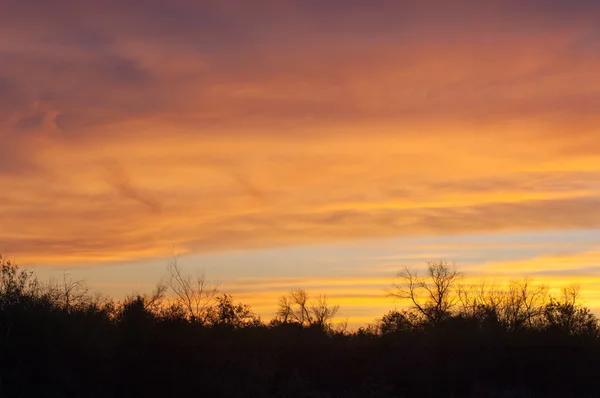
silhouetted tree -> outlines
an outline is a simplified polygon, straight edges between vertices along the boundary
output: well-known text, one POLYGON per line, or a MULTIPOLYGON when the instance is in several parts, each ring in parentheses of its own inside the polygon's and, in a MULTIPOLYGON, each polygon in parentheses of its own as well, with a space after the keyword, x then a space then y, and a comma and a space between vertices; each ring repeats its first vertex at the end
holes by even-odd
POLYGON ((383 316, 378 323, 378 330, 383 334, 398 332, 406 332, 415 331, 419 327, 420 319, 414 312, 405 310, 397 311, 399 310, 392 310, 383 316))
POLYGON ((218 291, 218 285, 209 286, 203 273, 195 277, 183 273, 178 263, 178 259, 175 255, 167 266, 168 276, 165 283, 175 293, 176 303, 185 310, 187 316, 192 322, 206 323, 211 306, 215 303, 215 298, 218 291))
POLYGON ((485 281, 468 286, 462 284, 458 286, 457 291, 459 298, 459 310, 461 314, 468 316, 478 316, 483 313, 491 314, 495 315, 499 313, 505 300, 505 292, 495 283, 489 284, 485 281))
POLYGON ((141 325, 156 319, 161 310, 166 291, 167 291, 167 286, 159 282, 152 293, 148 295, 138 294, 127 297, 120 307, 118 315, 120 321, 137 325, 141 325))
POLYGON ((42 287, 39 281, 32 271, 20 269, 18 265, 10 261, 5 259, 0 254, 0 297, 2 301, 0 305, 9 305, 14 304, 19 300, 26 297, 33 297, 40 294, 42 287))
POLYGON ((563 289, 561 300, 551 298, 543 310, 545 325, 548 329, 558 331, 565 334, 580 336, 582 335, 598 337, 599 329, 598 320, 594 314, 588 309, 578 304, 579 289, 579 285, 572 285, 563 289))
POLYGON ((339 305, 330 306, 327 299, 326 295, 319 295, 318 298, 310 303, 309 312, 311 316, 311 325, 317 326, 321 328, 325 328, 329 327, 331 322, 339 310, 339 305))
POLYGON ((434 324, 439 322, 448 316, 456 304, 459 298, 456 288, 461 275, 454 266, 444 261, 438 262, 428 262, 425 275, 421 276, 414 272, 406 268, 398 273, 399 281, 393 283, 393 290, 390 294, 392 297, 403 300, 410 300, 413 309, 430 322, 434 324))
POLYGON ((55 302, 60 303, 65 311, 69 311, 74 306, 76 307, 81 305, 85 305, 85 303, 89 298, 87 285, 85 281, 81 280, 74 281, 67 273, 64 273, 61 283, 55 280, 51 280, 46 287, 47 294, 50 295, 55 302))
POLYGON ((548 299, 548 288, 544 285, 534 285, 530 278, 526 278, 522 281, 511 281, 505 296, 501 307, 502 311, 500 312, 501 320, 512 330, 520 329, 524 326, 531 327, 538 326, 546 303, 548 299))
POLYGON ((234 328, 238 328, 250 326, 257 326, 261 325, 260 317, 252 311, 251 307, 241 303, 235 304, 231 295, 227 294, 223 294, 222 296, 216 296, 216 305, 210 308, 208 318, 212 325, 230 326, 234 328))
POLYGON ((152 293, 132 295, 120 302, 88 295, 84 283, 78 285, 67 277, 60 283, 43 284, 32 273, 4 260, 0 269, 0 397, 118 397, 141 396, 278 397, 491 397, 510 396, 545 397, 600 397, 595 375, 600 365, 600 338, 597 318, 578 302, 578 287, 565 288, 561 297, 550 297, 544 287, 527 280, 500 285, 457 286, 458 272, 435 267, 423 277, 409 273, 413 284, 414 308, 390 311, 374 324, 351 331, 331 328, 331 320, 338 310, 323 296, 310 297, 305 290, 295 290, 279 300, 278 321, 265 326, 249 306, 235 302, 229 294, 216 295, 203 311, 202 323, 198 322, 180 300, 168 301, 166 284, 159 284, 152 293))
POLYGON ((278 303, 279 307, 276 313, 276 321, 286 323, 290 322, 299 324, 303 326, 316 326, 322 328, 329 328, 332 320, 340 309, 338 305, 331 306, 328 302, 327 297, 323 295, 318 296, 316 300, 310 300, 307 292, 303 289, 293 289, 289 295, 280 297, 278 303))
POLYGON ((308 293, 302 289, 293 289, 289 295, 280 297, 279 300, 279 307, 276 316, 282 322, 291 322, 298 323, 301 325, 309 325, 312 321, 309 310, 308 299, 308 293))

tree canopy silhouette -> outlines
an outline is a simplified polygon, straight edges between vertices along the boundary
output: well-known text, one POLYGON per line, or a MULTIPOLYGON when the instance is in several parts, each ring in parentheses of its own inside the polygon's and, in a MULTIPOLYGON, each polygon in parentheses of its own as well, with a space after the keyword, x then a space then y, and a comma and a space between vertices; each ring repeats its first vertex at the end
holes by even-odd
POLYGON ((463 285, 459 271, 445 262, 430 263, 422 276, 406 269, 394 283, 394 295, 410 306, 389 311, 373 324, 352 331, 332 326, 340 307, 330 304, 325 295, 312 295, 299 288, 280 298, 274 319, 264 323, 247 304, 237 303, 230 294, 218 292, 183 274, 179 267, 166 270, 174 279, 160 284, 149 294, 133 294, 120 301, 89 294, 86 283, 64 276, 61 281, 40 282, 34 274, 0 257, 0 397, 130 397, 134 396, 285 397, 585 397, 600 396, 600 389, 595 380, 600 363, 600 331, 597 317, 579 302, 579 287, 567 286, 557 298, 549 294, 547 288, 528 279, 501 285, 463 285))

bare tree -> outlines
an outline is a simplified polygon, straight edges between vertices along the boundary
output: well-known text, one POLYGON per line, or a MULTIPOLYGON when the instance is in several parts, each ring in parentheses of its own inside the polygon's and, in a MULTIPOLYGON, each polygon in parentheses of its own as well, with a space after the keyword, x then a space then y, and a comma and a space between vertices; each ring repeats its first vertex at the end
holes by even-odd
POLYGON ((83 303, 86 299, 88 295, 88 288, 86 282, 83 280, 72 281, 74 280, 66 273, 63 274, 63 289, 64 305, 67 310, 72 305, 77 305, 83 303))
POLYGON ((317 325, 321 327, 325 327, 330 324, 333 319, 339 310, 339 305, 330 306, 327 299, 326 295, 320 295, 315 301, 310 304, 309 312, 311 316, 311 322, 313 325, 317 325))
POLYGON ((279 297, 278 308, 276 315, 277 319, 281 322, 286 323, 290 322, 294 323, 298 323, 302 325, 308 325, 312 323, 312 320, 308 305, 308 293, 303 289, 293 289, 289 294, 279 297))
POLYGON ((174 256, 167 266, 168 275, 165 283, 175 294, 176 303, 182 307, 185 311, 190 320, 205 323, 210 307, 214 304, 216 295, 218 291, 218 284, 210 285, 207 282, 204 273, 194 277, 183 273, 179 265, 177 256, 174 256))
POLYGON ((293 311, 292 315, 295 320, 301 324, 311 324, 312 322, 311 316, 308 309, 308 293, 303 289, 293 289, 290 295, 290 298, 293 304, 297 306, 297 310, 293 311))
POLYGON ((49 283, 45 286, 45 294, 52 298, 53 301, 60 304, 63 308, 63 309, 68 311, 72 308, 85 303, 89 298, 87 285, 84 280, 78 280, 74 281, 69 274, 65 272, 61 282, 58 282, 55 278, 50 279, 49 283))
POLYGON ((460 312, 465 315, 470 316, 475 316, 483 313, 488 314, 498 314, 505 300, 506 292, 501 289, 496 283, 489 284, 484 281, 479 283, 470 285, 459 285, 457 290, 460 306, 460 312))
POLYGON ((339 322, 336 327, 334 331, 336 333, 342 335, 346 335, 348 332, 348 323, 349 319, 347 318, 343 319, 345 320, 339 322))
POLYGON ((279 322, 288 323, 297 323, 305 326, 316 325, 323 327, 328 327, 339 310, 339 305, 331 306, 328 302, 327 297, 323 295, 318 296, 316 300, 310 300, 307 292, 303 289, 294 289, 288 295, 279 297, 278 309, 276 315, 279 322))
POLYGON ((574 283, 562 289, 562 291, 563 301, 568 304, 575 306, 578 302, 580 294, 580 286, 578 283, 574 283))
POLYGON ((544 311, 544 327, 573 335, 584 335, 597 337, 600 333, 598 320, 594 314, 587 308, 578 303, 579 291, 579 284, 573 284, 562 289, 562 300, 558 300, 551 297, 545 306, 544 311))
POLYGON ((450 265, 444 261, 438 262, 428 262, 425 275, 421 276, 407 268, 399 272, 398 277, 401 280, 393 283, 393 290, 389 295, 392 297, 403 300, 410 300, 415 310, 431 322, 436 323, 448 316, 458 300, 458 293, 456 287, 461 275, 456 269, 454 265, 450 265))
POLYGON ((515 330, 525 326, 532 327, 536 325, 543 313, 544 308, 548 300, 548 288, 544 285, 533 285, 531 278, 526 278, 522 281, 511 281, 505 294, 501 313, 501 320, 511 329, 515 330))
POLYGON ((155 288, 149 296, 146 296, 145 303, 145 308, 154 313, 158 313, 161 308, 166 296, 168 290, 168 286, 162 281, 158 282, 155 288))
MULTIPOLYGON (((529 277, 521 281, 513 280, 503 289, 494 284, 489 285, 484 282, 469 286, 459 286, 458 291, 461 307, 461 313, 469 316, 492 315, 509 330, 516 330, 522 327, 537 327, 541 325, 544 309, 549 299, 547 286, 534 284, 529 277)), ((576 298, 576 290, 565 290, 565 295, 569 294, 576 298)))
POLYGON ((294 317, 293 305, 294 305, 293 301, 287 296, 280 296, 278 303, 278 309, 276 313, 276 317, 280 322, 285 323, 290 322, 294 317))

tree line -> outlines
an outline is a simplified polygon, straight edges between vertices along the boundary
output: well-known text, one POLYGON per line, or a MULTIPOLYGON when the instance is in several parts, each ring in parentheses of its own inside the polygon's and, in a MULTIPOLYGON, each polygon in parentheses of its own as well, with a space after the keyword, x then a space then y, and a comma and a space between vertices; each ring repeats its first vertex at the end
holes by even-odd
POLYGON ((247 305, 235 302, 231 294, 221 293, 218 285, 208 283, 204 275, 194 276, 183 273, 176 258, 167 265, 166 276, 150 294, 133 294, 119 301, 90 293, 84 281, 74 281, 66 274, 62 280, 43 283, 30 271, 0 257, 0 397, 140 397, 193 395, 209 397, 592 397, 600 395, 595 376, 600 364, 600 325, 593 313, 579 302, 579 289, 575 284, 564 288, 558 298, 550 295, 547 287, 526 279, 502 286, 485 283, 466 285, 459 270, 445 262, 429 262, 423 275, 407 268, 399 272, 388 294, 405 307, 391 310, 371 324, 352 330, 333 321, 340 308, 330 303, 325 295, 311 296, 306 290, 296 289, 279 298, 274 318, 265 322, 247 305))

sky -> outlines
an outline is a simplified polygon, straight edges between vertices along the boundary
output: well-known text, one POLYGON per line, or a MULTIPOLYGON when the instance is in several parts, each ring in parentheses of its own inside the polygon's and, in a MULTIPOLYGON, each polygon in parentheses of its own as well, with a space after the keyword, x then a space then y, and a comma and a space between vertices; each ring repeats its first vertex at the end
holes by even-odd
POLYGON ((600 309, 600 3, 595 0, 448 1, 270 0, 170 1, 0 0, 0 253, 48 278, 67 272, 102 293, 121 297, 135 289, 147 292, 161 276, 174 253, 188 272, 201 272, 269 319, 273 315, 278 296, 297 286, 328 295, 353 325, 368 321, 401 304, 385 297, 397 271, 406 266, 423 269, 427 261, 448 260, 471 278, 521 278, 527 275, 554 287, 579 281, 586 304, 600 309))

